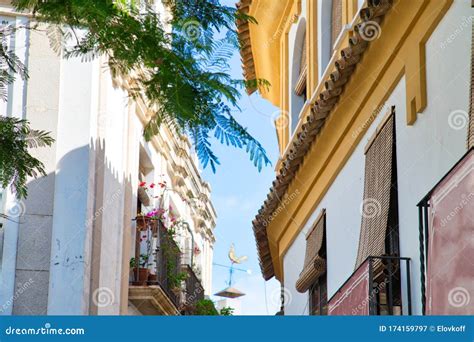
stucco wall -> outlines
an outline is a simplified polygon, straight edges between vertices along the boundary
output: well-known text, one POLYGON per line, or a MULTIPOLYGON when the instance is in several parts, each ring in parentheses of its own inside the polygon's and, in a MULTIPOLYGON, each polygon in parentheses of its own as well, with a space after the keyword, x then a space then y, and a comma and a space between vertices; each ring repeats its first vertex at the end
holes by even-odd
MULTIPOLYGON (((428 106, 419 116, 414 126, 406 126, 402 115, 397 116, 397 152, 400 237, 400 253, 404 256, 412 258, 412 301, 415 313, 421 314, 421 304, 418 229, 418 215, 416 205, 426 194, 460 158, 466 152, 467 118, 469 97, 471 28, 470 22, 465 28, 466 17, 474 14, 469 1, 463 0, 456 0, 426 44, 428 106)), ((405 108, 402 102, 400 107, 405 108)))
MULTIPOLYGON (((364 147, 389 106, 396 106, 396 120, 400 242, 401 255, 411 258, 412 301, 414 313, 421 314, 418 229, 418 215, 416 204, 455 163, 466 151, 466 136, 467 126, 463 120, 468 109, 469 69, 471 33, 470 22, 465 25, 468 16, 473 14, 468 1, 456 0, 434 32, 426 44, 428 105, 412 127, 406 125, 406 113, 405 78, 402 79, 389 97, 379 115, 371 124, 363 138, 302 230, 284 257, 284 280, 288 295, 285 311, 286 315, 295 315, 308 314, 308 295, 296 292, 295 284, 304 263, 305 234, 323 207, 327 209, 327 231, 328 297, 330 298, 353 272, 357 251, 361 220, 360 207, 363 196, 364 166, 364 147)), ((403 294, 406 299, 406 286, 403 278, 403 294)))
MULTIPOLYGON (((3 247, 1 259, 0 296, 0 314, 10 314, 16 311, 22 312, 22 304, 20 299, 15 309, 13 302, 25 284, 29 285, 33 275, 38 275, 36 282, 40 283, 47 279, 49 266, 49 254, 44 254, 40 248, 44 246, 48 247, 47 239, 40 239, 49 235, 51 230, 50 213, 51 215, 51 193, 44 192, 44 204, 43 208, 27 206, 26 201, 18 201, 10 189, 5 191, 5 209, 9 215, 15 217, 14 221, 8 220, 4 221, 3 247), (17 244, 19 236, 30 237, 34 232, 28 227, 32 225, 38 227, 36 234, 40 238, 37 245, 32 244, 28 240, 22 245, 17 244), (15 273, 17 265, 21 268, 21 272, 15 273)), ((32 74, 40 73, 48 57, 39 45, 29 46, 30 33, 26 30, 18 30, 9 42, 9 47, 13 49, 22 62, 30 68, 32 74), (39 57, 37 63, 29 63, 27 56, 31 53, 39 57)), ((0 114, 20 118, 25 118, 26 107, 30 100, 26 91, 27 82, 18 78, 8 89, 8 102, 0 101, 0 114)), ((40 122, 40 115, 43 110, 48 110, 50 106, 54 108, 56 94, 51 92, 51 97, 43 102, 41 96, 34 104, 32 120, 41 129, 50 128, 52 123, 48 121, 40 122)), ((36 301, 32 303, 32 312, 41 313, 41 304, 47 300, 47 292, 42 291, 36 294, 36 301)), ((27 25, 28 21, 26 18, 10 16, 6 17, 2 16, 1 20, 12 25, 27 25)), ((45 170, 50 170, 52 166, 51 159, 45 154, 45 170)), ((51 75, 53 79, 56 74, 58 66, 52 61, 51 66, 51 75)), ((51 177, 44 180, 43 185, 51 182, 51 177)), ((33 155, 37 157, 44 156, 36 151, 33 155)))

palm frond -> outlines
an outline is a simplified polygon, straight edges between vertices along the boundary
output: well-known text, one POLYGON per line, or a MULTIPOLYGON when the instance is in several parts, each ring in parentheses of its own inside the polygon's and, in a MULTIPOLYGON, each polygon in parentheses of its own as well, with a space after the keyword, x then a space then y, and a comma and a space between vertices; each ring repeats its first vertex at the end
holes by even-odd
POLYGON ((25 137, 25 141, 29 149, 30 148, 35 148, 42 147, 51 146, 54 141, 54 139, 49 135, 50 133, 45 131, 39 130, 30 130, 29 134, 25 137))

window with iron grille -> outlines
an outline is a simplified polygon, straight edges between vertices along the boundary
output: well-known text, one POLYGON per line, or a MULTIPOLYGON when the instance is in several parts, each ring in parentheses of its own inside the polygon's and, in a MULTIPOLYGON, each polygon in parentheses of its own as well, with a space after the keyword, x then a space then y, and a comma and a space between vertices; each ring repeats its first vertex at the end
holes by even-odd
MULTIPOLYGON (((399 257, 398 208, 395 119, 395 109, 393 106, 377 129, 374 135, 370 140, 365 150, 366 157, 365 170, 364 197, 361 206, 362 219, 359 242, 359 246, 356 264, 356 270, 369 257, 389 256, 394 257, 399 257)), ((399 262, 395 261, 388 264, 382 259, 376 259, 373 263, 374 296, 373 300, 375 304, 371 313, 379 315, 390 314, 400 314, 401 306, 401 282, 399 262)))
POLYGON ((316 282, 311 286, 309 293, 309 300, 310 306, 309 304, 310 315, 327 315, 328 311, 327 286, 327 277, 325 273, 324 275, 320 276, 316 282))

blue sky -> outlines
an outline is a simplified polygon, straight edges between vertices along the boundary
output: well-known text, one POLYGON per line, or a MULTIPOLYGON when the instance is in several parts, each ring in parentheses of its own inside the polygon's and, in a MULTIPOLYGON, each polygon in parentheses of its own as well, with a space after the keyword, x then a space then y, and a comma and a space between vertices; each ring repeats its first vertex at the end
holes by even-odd
MULTIPOLYGON (((279 308, 279 283, 274 279, 268 282, 264 281, 259 268, 256 247, 251 223, 264 200, 275 176, 274 166, 278 156, 277 140, 273 120, 278 109, 262 98, 256 93, 249 97, 242 89, 242 95, 239 105, 243 112, 235 114, 236 119, 264 146, 273 164, 263 168, 260 173, 253 165, 245 151, 221 145, 217 141, 212 146, 218 156, 221 163, 214 175, 209 167, 204 172, 204 177, 212 186, 212 200, 218 214, 217 225, 214 232, 217 239, 214 250, 214 262, 222 264, 230 264, 227 254, 231 243, 235 244, 237 256, 246 255, 250 258, 241 267, 252 271, 251 275, 241 272, 234 273, 234 286, 248 295, 240 298, 241 314, 273 315, 279 308)), ((213 272, 213 293, 225 288, 228 277, 228 270, 214 265, 213 272)), ((242 72, 239 52, 235 51, 231 64, 231 73, 234 78, 242 79, 242 72)), ((222 3, 234 7, 234 1, 222 1, 222 3)))

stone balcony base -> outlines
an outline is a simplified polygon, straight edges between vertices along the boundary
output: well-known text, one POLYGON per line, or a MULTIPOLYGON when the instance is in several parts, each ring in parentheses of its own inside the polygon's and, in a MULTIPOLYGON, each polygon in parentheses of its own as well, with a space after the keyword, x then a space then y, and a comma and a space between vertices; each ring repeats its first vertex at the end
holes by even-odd
POLYGON ((136 307, 138 311, 144 315, 180 315, 179 311, 165 292, 160 286, 156 285, 157 286, 129 286, 129 301, 136 307))

